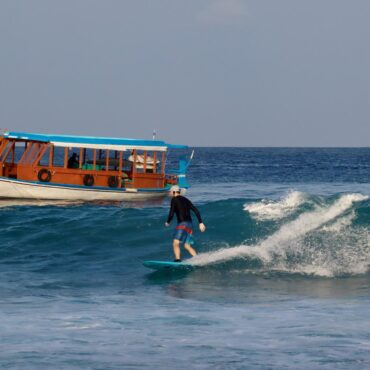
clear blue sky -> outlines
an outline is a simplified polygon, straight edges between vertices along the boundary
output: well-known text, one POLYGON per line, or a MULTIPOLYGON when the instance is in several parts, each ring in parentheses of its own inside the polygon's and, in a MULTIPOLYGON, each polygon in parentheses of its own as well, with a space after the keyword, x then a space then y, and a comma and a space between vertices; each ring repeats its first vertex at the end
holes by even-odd
POLYGON ((1 0, 0 6, 0 127, 34 132, 150 138, 154 127, 158 132, 158 138, 171 142, 205 146, 370 146, 370 1, 366 0, 278 0, 62 0, 1 0))

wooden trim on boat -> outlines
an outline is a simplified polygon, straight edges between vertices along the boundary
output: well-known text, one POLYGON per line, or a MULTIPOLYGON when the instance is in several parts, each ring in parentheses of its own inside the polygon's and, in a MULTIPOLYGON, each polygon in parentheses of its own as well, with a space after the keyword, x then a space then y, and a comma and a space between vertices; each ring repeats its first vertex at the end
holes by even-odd
POLYGON ((68 147, 65 147, 64 150, 64 168, 67 168, 68 166, 68 147))
POLYGON ((119 153, 119 177, 121 180, 118 187, 121 188, 122 186, 122 171, 123 157, 123 153, 121 150, 119 153))
POLYGON ((93 170, 96 170, 96 158, 97 160, 96 155, 96 149, 93 149, 93 170))
POLYGON ((110 156, 110 151, 109 148, 106 152, 106 170, 107 172, 109 168, 110 156))
POLYGON ((50 145, 49 158, 49 167, 52 167, 53 166, 54 150, 54 146, 52 145, 50 145))
POLYGON ((153 156, 153 173, 157 173, 157 153, 158 152, 154 151, 153 156))
POLYGON ((79 153, 79 169, 82 169, 83 159, 83 153, 84 149, 82 148, 80 148, 79 153))
POLYGON ((165 163, 166 157, 164 151, 162 154, 161 172, 164 173, 165 173, 165 163))

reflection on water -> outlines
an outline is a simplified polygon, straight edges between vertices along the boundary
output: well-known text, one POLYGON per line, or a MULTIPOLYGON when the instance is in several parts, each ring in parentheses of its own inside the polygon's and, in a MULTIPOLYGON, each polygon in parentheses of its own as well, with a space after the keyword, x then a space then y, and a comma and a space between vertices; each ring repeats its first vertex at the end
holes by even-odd
POLYGON ((37 207, 50 206, 64 206, 62 207, 71 206, 81 205, 104 206, 113 206, 123 208, 146 208, 162 206, 165 202, 165 199, 138 200, 134 201, 127 201, 123 202, 119 201, 79 201, 57 200, 48 200, 26 199, 0 198, 0 208, 12 207, 21 206, 33 206, 37 207))
POLYGON ((49 200, 45 200, 25 199, 19 199, 1 198, 0 201, 0 208, 18 206, 40 206, 38 207, 45 206, 60 206, 77 205, 82 203, 83 202, 73 201, 49 200))

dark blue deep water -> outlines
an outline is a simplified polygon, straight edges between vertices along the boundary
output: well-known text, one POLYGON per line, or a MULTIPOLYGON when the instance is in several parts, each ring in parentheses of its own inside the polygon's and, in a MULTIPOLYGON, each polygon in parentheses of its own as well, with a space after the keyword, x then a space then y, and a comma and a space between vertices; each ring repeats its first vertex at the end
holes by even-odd
POLYGON ((200 267, 189 273, 154 273, 142 266, 142 261, 149 259, 172 259, 171 244, 172 228, 166 229, 164 225, 168 210, 168 201, 148 204, 90 204, 46 203, 0 200, 1 233, 0 256, 0 368, 9 369, 297 369, 370 369, 370 149, 306 149, 198 148, 189 171, 190 188, 188 195, 200 209, 207 227, 206 233, 195 233, 198 255, 190 262, 200 267))

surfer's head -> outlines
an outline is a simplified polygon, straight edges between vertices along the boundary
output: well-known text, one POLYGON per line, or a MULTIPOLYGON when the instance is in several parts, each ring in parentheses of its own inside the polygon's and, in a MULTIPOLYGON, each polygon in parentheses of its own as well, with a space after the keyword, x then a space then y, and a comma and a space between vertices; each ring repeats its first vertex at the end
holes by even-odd
POLYGON ((179 195, 181 192, 180 187, 177 185, 175 185, 171 187, 170 191, 173 197, 174 196, 179 195))

